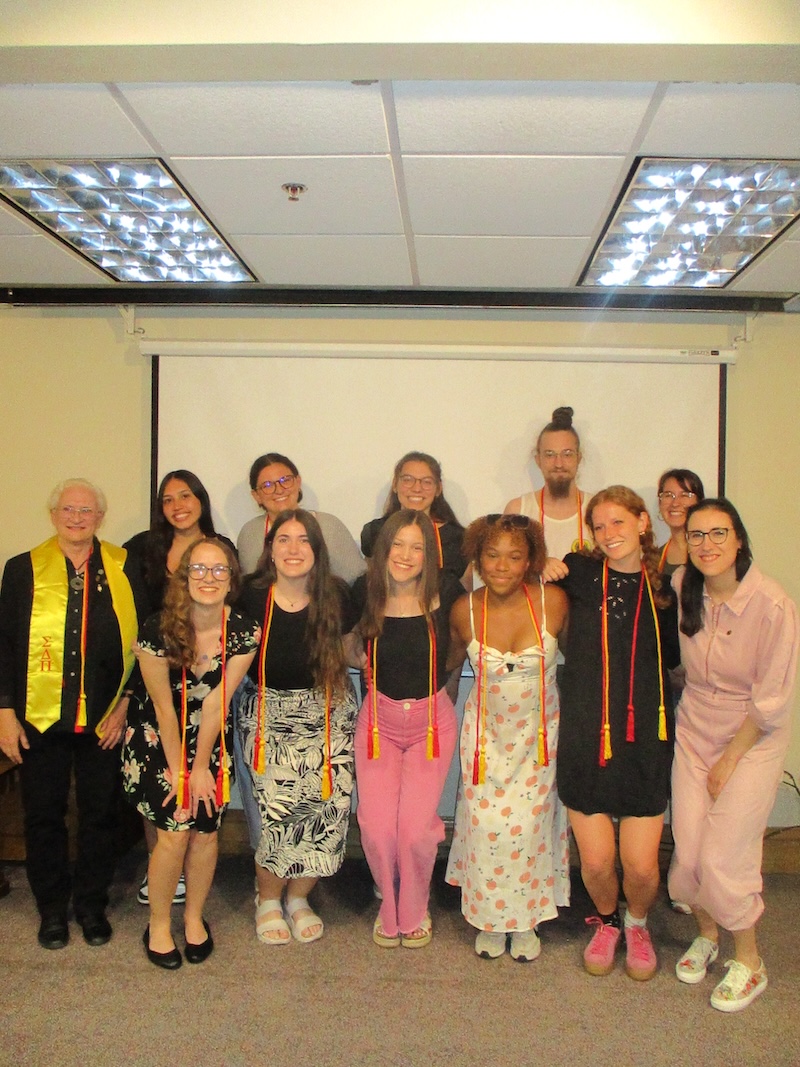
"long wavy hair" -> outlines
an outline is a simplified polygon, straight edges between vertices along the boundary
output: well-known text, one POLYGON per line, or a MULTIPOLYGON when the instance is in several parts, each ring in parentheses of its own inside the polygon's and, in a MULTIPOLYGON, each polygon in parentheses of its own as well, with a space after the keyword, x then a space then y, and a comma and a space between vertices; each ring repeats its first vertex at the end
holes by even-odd
MULTIPOLYGON (((702 629, 704 620, 703 603, 704 576, 693 563, 690 554, 685 569, 680 598, 681 617, 680 630, 689 637, 693 636, 702 629)), ((749 537, 739 514, 731 502, 725 498, 708 498, 687 510, 687 526, 690 518, 696 514, 706 511, 714 510, 726 514, 730 519, 734 534, 741 544, 735 559, 735 573, 737 581, 741 581, 751 566, 752 554, 749 537)))
POLYGON ((463 529, 454 512, 441 491, 443 482, 441 464, 432 455, 419 451, 412 451, 407 453, 396 463, 393 473, 391 487, 384 506, 383 515, 388 516, 401 509, 401 505, 395 487, 404 465, 408 462, 417 462, 425 464, 429 469, 437 484, 438 494, 434 499, 430 508, 430 518, 443 523, 450 523, 459 529, 463 529))
POLYGON ((418 580, 418 599, 423 613, 428 621, 439 591, 438 549, 432 520, 423 512, 410 509, 400 509, 389 516, 380 531, 375 543, 372 555, 368 562, 367 581, 367 599, 364 614, 359 627, 359 632, 366 641, 382 634, 387 599, 391 592, 391 580, 388 573, 388 557, 395 538, 400 531, 408 527, 418 526, 423 538, 424 548, 423 568, 418 580))
POLYGON ((342 642, 342 607, 347 591, 345 583, 331 574, 328 550, 317 519, 307 510, 299 508, 283 510, 275 519, 265 540, 265 547, 254 572, 245 579, 245 585, 258 589, 267 589, 277 581, 277 573, 272 555, 274 541, 284 523, 294 520, 304 526, 314 557, 314 564, 307 577, 307 592, 309 596, 309 610, 306 633, 310 652, 310 667, 316 688, 323 690, 329 686, 332 693, 341 696, 346 690, 347 669, 342 642))
MULTIPOLYGON (((620 485, 613 485, 595 494, 586 506, 585 514, 586 525, 594 531, 593 516, 594 509, 604 503, 610 503, 623 508, 638 519, 643 514, 647 521, 646 529, 640 536, 640 543, 642 554, 642 562, 648 575, 656 604, 660 607, 666 607, 670 602, 669 590, 663 590, 663 582, 659 569, 660 555, 656 546, 651 520, 644 501, 633 489, 620 485)), ((590 553, 596 560, 605 558, 601 549, 596 545, 590 553)))
POLYGON ((160 631, 169 665, 176 668, 184 667, 189 668, 196 660, 196 637, 193 615, 194 602, 190 594, 188 569, 196 549, 203 545, 212 545, 222 552, 231 571, 230 587, 224 603, 231 604, 237 599, 241 586, 241 576, 238 561, 229 546, 216 537, 203 537, 188 548, 184 553, 177 568, 168 581, 160 617, 160 631))
POLYGON ((529 557, 529 562, 524 578, 526 583, 537 581, 547 558, 544 534, 540 523, 525 516, 509 514, 490 514, 473 521, 467 528, 464 539, 464 555, 480 574, 481 557, 485 549, 493 544, 506 534, 514 541, 526 547, 529 557))
POLYGON ((144 564, 144 577, 153 604, 161 604, 164 599, 168 580, 167 569, 167 557, 175 536, 175 530, 164 515, 163 500, 167 484, 174 479, 184 482, 200 503, 201 507, 199 525, 202 535, 207 538, 217 537, 212 517, 209 495, 201 480, 192 472, 184 469, 177 469, 169 472, 162 478, 152 508, 150 526, 147 537, 144 564))

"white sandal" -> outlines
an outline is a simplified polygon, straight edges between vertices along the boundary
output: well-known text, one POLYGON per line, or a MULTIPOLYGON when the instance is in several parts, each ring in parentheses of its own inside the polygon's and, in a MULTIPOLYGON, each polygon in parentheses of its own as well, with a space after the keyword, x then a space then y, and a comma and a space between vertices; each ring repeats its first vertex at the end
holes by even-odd
POLYGON ((314 913, 305 897, 291 897, 287 896, 284 908, 288 928, 295 939, 302 943, 310 943, 321 938, 324 932, 324 926, 319 916, 314 913), (295 912, 306 910, 310 913, 295 919, 295 912), (306 931, 315 926, 319 927, 316 933, 307 935, 306 931))
POLYGON ((281 901, 277 899, 271 899, 260 901, 257 894, 255 899, 256 907, 255 919, 257 938, 263 943, 269 945, 288 945, 291 941, 291 932, 289 926, 283 916, 281 901), (275 918, 267 919, 266 916, 270 913, 278 913, 275 918), (284 931, 286 936, 267 936, 276 933, 283 934, 284 931))

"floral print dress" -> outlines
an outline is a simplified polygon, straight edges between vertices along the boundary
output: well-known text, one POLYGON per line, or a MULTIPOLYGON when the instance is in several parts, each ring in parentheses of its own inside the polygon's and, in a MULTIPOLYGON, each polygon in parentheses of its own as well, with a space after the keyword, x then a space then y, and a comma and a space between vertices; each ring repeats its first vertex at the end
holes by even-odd
MULTIPOLYGON (((494 932, 526 931, 558 915, 557 907, 569 905, 569 855, 567 813, 558 797, 555 783, 559 720, 559 702, 556 678, 557 640, 546 631, 546 616, 543 620, 546 722, 550 764, 541 767, 537 762, 540 709, 539 675, 542 650, 536 646, 517 653, 485 648, 485 668, 487 672, 486 757, 485 784, 473 785, 473 767, 478 711, 477 680, 465 707, 460 744, 461 774, 452 844, 445 878, 450 884, 462 886, 462 915, 474 928, 494 932)), ((467 651, 477 679, 480 646, 471 616, 473 638, 467 651)))
MULTIPOLYGON (((222 807, 209 816, 202 804, 194 820, 188 811, 178 808, 176 796, 164 807, 164 801, 172 789, 167 776, 167 763, 160 739, 154 706, 148 694, 143 702, 132 697, 123 749, 123 782, 126 796, 142 815, 159 828, 170 831, 194 829, 204 833, 218 830, 222 815, 222 807)), ((190 771, 194 757, 204 698, 220 683, 222 675, 221 647, 212 657, 207 668, 199 678, 187 669, 187 760, 190 771)), ((231 610, 227 626, 227 658, 252 652, 258 645, 259 628, 256 623, 235 610, 231 610)), ((159 628, 160 614, 154 614, 146 620, 140 632, 139 644, 143 652, 164 657, 165 651, 159 628)), ((182 693, 182 670, 170 667, 169 675, 176 715, 180 726, 182 693)), ((228 769, 233 774, 232 752, 233 734, 232 715, 228 712, 225 725, 225 744, 228 769)), ((218 737, 212 751, 209 771, 216 777, 220 762, 221 745, 218 737)))

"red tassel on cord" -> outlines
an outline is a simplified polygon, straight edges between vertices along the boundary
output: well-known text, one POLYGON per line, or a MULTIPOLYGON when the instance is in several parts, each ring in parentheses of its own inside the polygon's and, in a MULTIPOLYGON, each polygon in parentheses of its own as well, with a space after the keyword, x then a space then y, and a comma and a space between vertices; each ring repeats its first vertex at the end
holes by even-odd
POLYGON ((472 784, 476 785, 480 784, 480 753, 478 747, 476 746, 473 757, 473 767, 472 784))
POLYGON ((549 755, 546 732, 540 724, 538 732, 538 744, 537 761, 540 766, 549 766, 549 755))
POLYGON ((223 782, 222 767, 220 766, 217 772, 215 786, 215 802, 218 809, 223 804, 223 782))
POLYGON ((626 733, 626 742, 635 742, 635 728, 634 705, 628 704, 628 711, 626 733))

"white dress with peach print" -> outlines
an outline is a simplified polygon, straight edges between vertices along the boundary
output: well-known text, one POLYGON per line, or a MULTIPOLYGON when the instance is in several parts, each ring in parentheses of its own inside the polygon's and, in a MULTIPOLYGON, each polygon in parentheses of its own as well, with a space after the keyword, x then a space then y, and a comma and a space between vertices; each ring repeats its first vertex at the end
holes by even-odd
POLYGON ((462 914, 473 927, 492 932, 526 931, 558 915, 557 908, 570 903, 568 816, 557 795, 555 770, 559 717, 559 700, 556 682, 557 640, 547 632, 542 591, 542 610, 545 650, 546 717, 549 766, 537 765, 541 650, 538 646, 513 654, 486 647, 487 696, 485 784, 473 786, 473 762, 476 745, 479 645, 470 601, 472 638, 467 651, 477 678, 465 706, 460 745, 461 773, 452 845, 445 880, 462 888, 462 914))

